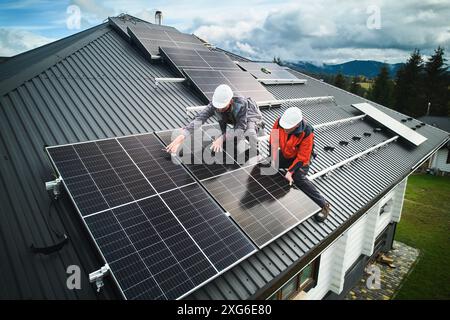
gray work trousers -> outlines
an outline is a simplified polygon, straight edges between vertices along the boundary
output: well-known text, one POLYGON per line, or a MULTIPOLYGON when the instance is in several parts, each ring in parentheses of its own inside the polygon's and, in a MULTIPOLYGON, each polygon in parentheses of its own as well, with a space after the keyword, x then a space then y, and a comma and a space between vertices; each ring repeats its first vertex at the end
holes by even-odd
MULTIPOLYGON (((325 206, 326 202, 325 198, 322 195, 313 184, 306 176, 309 170, 309 166, 305 166, 305 167, 298 169, 293 175, 294 182, 297 187, 301 190, 317 204, 322 208, 325 206)), ((279 164, 279 168, 288 168, 292 163, 294 159, 286 159, 280 150, 278 153, 279 164)))

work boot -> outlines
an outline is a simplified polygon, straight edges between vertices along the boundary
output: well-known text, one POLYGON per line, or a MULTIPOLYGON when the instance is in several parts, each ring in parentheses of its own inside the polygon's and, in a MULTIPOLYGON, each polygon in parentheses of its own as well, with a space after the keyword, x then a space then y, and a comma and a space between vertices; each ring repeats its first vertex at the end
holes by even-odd
POLYGON ((314 217, 317 222, 324 222, 327 218, 329 214, 330 210, 330 205, 327 201, 321 211, 317 213, 314 217))

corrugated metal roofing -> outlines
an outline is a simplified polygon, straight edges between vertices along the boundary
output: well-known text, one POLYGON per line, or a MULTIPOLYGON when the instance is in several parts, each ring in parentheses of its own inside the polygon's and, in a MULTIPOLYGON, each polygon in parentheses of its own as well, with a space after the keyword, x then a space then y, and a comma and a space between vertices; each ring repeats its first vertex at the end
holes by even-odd
MULTIPOLYGON (((68 197, 58 201, 50 219, 60 230, 64 229, 72 241, 58 253, 50 256, 32 255, 28 247, 33 243, 38 246, 49 245, 57 240, 50 230, 48 224, 49 197, 45 190, 44 182, 52 179, 52 171, 43 149, 44 145, 55 145, 180 127, 186 123, 185 107, 203 104, 188 87, 180 83, 164 83, 154 86, 154 77, 173 77, 172 72, 165 65, 148 63, 118 31, 104 24, 79 34, 10 59, 0 66, 1 95, 0 100, 0 204, 0 298, 44 298, 69 299, 98 297, 92 286, 88 285, 87 274, 99 268, 102 264, 68 197), (73 264, 80 265, 83 273, 82 290, 67 290, 65 282, 67 277, 66 267, 73 264)), ((429 125, 416 130, 429 139, 413 150, 397 141, 344 169, 338 169, 331 177, 317 179, 315 183, 332 204, 332 216, 322 225, 310 219, 191 295, 190 298, 209 299, 247 299, 320 243, 359 209, 395 182, 397 178, 408 173, 416 163, 447 138, 445 133, 429 125)), ((278 98, 308 97, 333 95, 336 102, 312 105, 301 105, 307 119, 314 124, 345 118, 357 114, 350 104, 366 100, 302 74, 309 81, 304 85, 280 85, 266 87, 278 98)), ((351 137, 372 129, 373 125, 363 120, 352 123, 317 131, 316 142, 319 156, 310 168, 313 173, 356 153, 391 136, 389 132, 376 133, 354 142, 351 137), (332 153, 322 150, 328 144, 336 147, 332 153), (341 138, 350 141, 346 147, 338 145, 341 138)), ((285 104, 281 107, 262 111, 268 126, 286 108, 293 104, 285 104)), ((119 298, 114 287, 106 280, 107 285, 100 298, 119 298)), ((397 120, 406 116, 379 106, 397 120)), ((413 119, 411 125, 419 122, 413 119)))

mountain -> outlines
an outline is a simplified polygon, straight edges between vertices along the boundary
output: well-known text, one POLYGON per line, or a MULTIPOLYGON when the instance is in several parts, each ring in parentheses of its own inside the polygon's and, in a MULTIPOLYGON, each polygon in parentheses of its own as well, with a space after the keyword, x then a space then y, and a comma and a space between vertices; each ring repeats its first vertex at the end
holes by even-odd
MULTIPOLYGON (((381 67, 385 63, 371 60, 355 60, 347 62, 340 64, 325 64, 321 66, 316 65, 309 62, 302 61, 296 62, 285 62, 286 65, 294 69, 308 73, 319 74, 334 74, 341 73, 348 76, 364 76, 368 78, 373 78, 378 75, 379 71, 381 67)), ((394 77, 396 72, 403 63, 398 63, 396 64, 387 64, 390 70, 391 77, 394 77)))

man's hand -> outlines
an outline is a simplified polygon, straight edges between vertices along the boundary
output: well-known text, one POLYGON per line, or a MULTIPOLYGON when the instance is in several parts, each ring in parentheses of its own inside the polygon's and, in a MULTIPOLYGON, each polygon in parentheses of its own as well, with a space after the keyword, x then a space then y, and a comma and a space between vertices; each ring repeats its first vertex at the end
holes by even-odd
POLYGON ((215 153, 220 152, 223 150, 223 135, 222 135, 213 142, 210 148, 211 150, 215 152, 215 153))
POLYGON ((293 174, 289 171, 288 170, 285 176, 285 179, 288 180, 290 186, 292 186, 292 185, 294 181, 292 175, 293 174))
POLYGON ((171 153, 176 153, 180 146, 181 145, 182 145, 185 139, 185 137, 184 135, 180 135, 176 138, 165 148, 166 152, 171 153))

